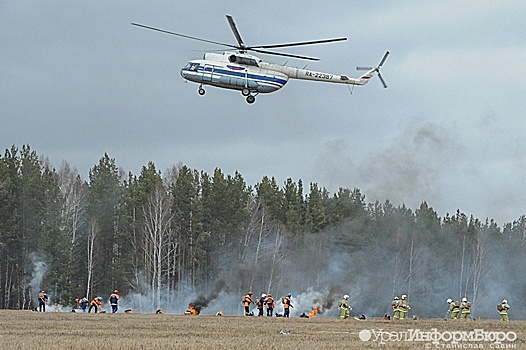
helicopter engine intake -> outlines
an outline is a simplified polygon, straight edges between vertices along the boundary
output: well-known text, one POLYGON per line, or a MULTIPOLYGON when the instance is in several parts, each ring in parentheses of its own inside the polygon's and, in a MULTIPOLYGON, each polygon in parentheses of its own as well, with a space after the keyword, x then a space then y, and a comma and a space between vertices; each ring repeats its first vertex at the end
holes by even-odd
POLYGON ((257 67, 258 65, 255 59, 247 57, 240 56, 232 54, 228 58, 229 62, 234 63, 240 64, 244 65, 255 66, 257 67))

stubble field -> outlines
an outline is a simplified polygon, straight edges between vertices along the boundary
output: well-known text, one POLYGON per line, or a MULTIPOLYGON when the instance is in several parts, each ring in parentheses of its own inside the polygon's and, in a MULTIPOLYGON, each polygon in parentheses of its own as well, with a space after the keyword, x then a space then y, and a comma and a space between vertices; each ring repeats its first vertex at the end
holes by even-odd
POLYGON ((228 316, 197 316, 141 314, 123 314, 41 313, 29 311, 0 310, 0 349, 7 349, 345 349, 359 349, 382 348, 388 349, 471 348, 492 349, 502 347, 520 349, 526 349, 526 321, 503 323, 497 320, 457 321, 445 321, 440 319, 395 321, 376 319, 363 320, 314 317, 310 319, 300 318, 279 318, 228 316), (459 332, 479 332, 477 337, 457 344, 447 337, 461 336, 459 332), (405 341, 404 334, 409 331, 419 333, 417 341, 405 341), (437 344, 425 337, 445 337, 437 344), (506 337, 499 345, 497 337, 506 337))

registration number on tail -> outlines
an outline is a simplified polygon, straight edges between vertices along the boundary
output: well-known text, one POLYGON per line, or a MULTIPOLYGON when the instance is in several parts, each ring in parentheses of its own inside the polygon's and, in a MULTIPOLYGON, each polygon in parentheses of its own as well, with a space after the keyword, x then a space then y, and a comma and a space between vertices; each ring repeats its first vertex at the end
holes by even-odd
POLYGON ((310 77, 321 79, 324 79, 329 80, 333 78, 333 75, 329 74, 313 72, 307 71, 305 74, 310 77))

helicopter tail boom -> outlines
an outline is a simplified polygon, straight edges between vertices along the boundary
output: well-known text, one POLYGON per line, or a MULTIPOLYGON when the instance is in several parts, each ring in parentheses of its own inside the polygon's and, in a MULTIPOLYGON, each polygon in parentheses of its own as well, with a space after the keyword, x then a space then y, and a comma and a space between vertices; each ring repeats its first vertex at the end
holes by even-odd
POLYGON ((384 87, 387 88, 385 81, 380 73, 380 69, 390 52, 386 52, 378 66, 374 67, 357 67, 358 70, 367 70, 364 74, 357 78, 352 78, 345 75, 340 75, 328 73, 312 71, 307 69, 303 69, 262 62, 258 62, 260 67, 266 69, 280 72, 286 75, 291 79, 296 79, 344 84, 357 85, 366 85, 373 76, 377 74, 384 87))

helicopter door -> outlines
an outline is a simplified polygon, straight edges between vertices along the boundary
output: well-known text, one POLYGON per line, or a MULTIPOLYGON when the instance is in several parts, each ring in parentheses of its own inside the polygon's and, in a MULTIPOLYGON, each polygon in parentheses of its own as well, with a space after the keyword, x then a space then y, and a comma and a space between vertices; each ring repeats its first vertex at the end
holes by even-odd
POLYGON ((203 76, 203 82, 212 82, 213 80, 214 66, 209 65, 205 65, 204 67, 203 76))

